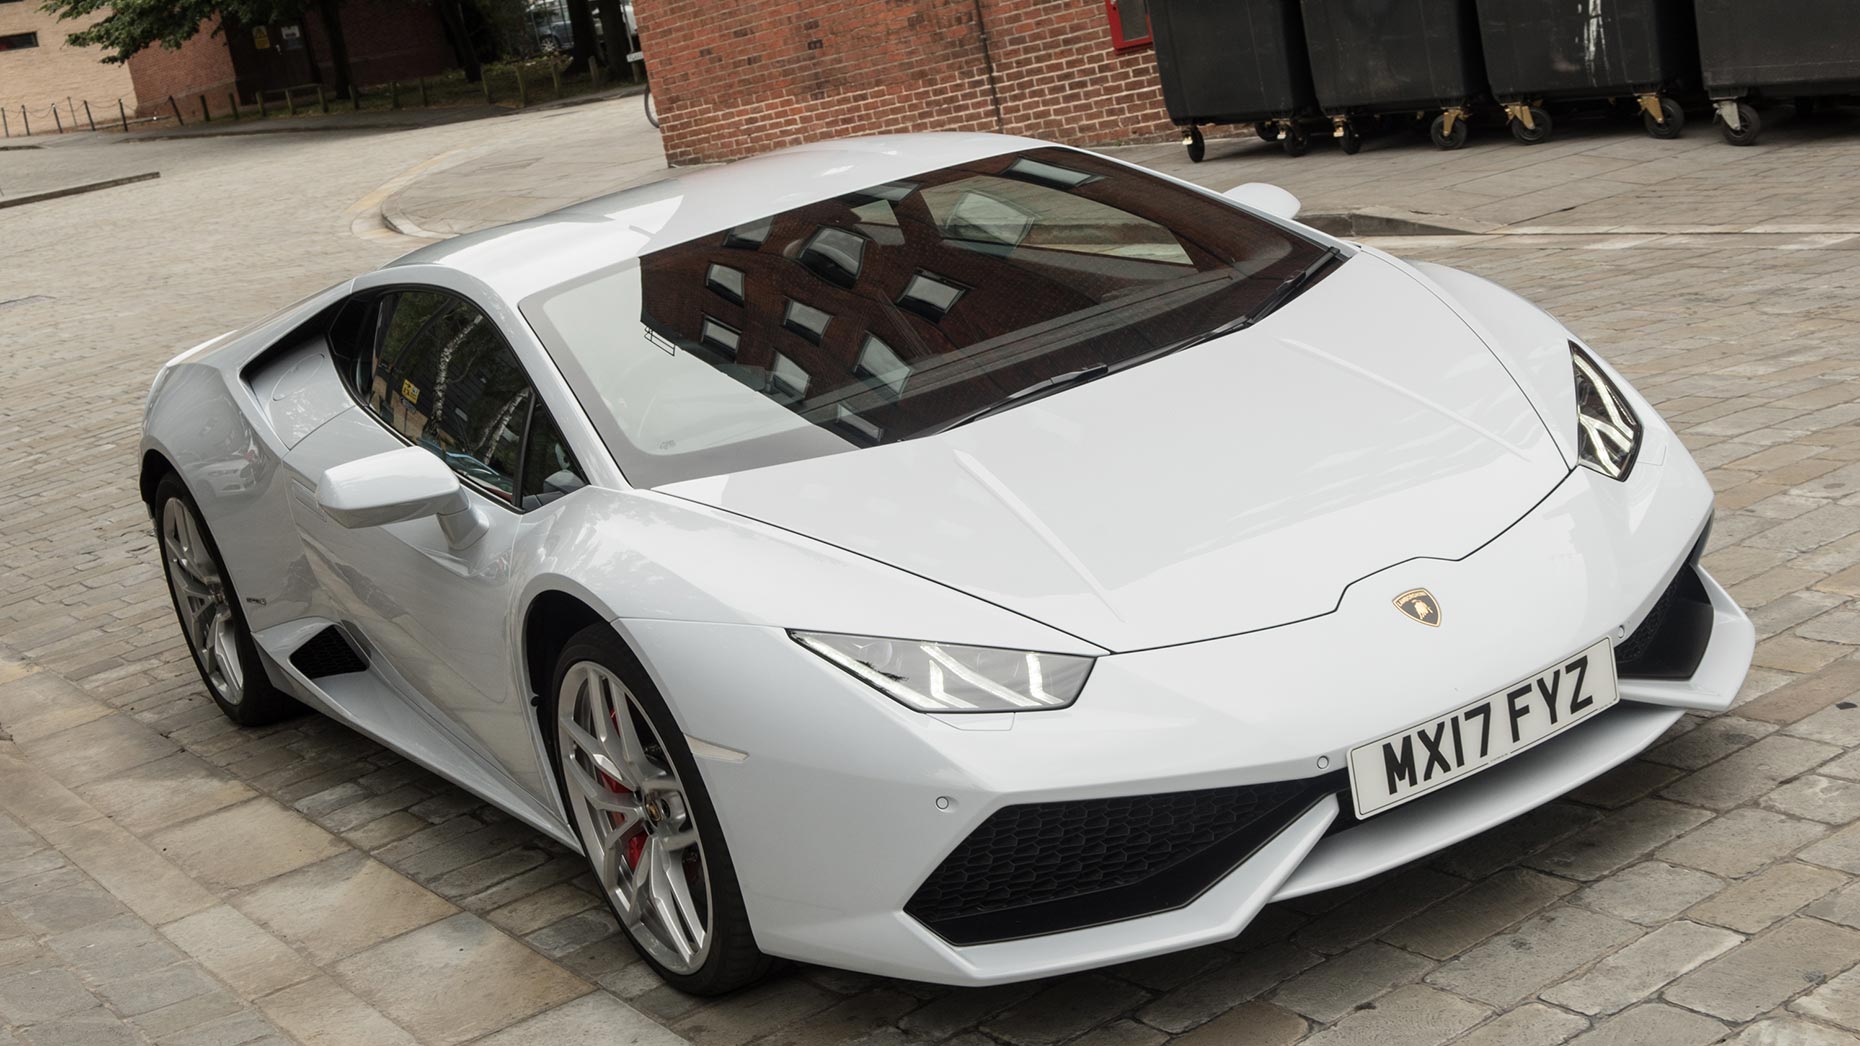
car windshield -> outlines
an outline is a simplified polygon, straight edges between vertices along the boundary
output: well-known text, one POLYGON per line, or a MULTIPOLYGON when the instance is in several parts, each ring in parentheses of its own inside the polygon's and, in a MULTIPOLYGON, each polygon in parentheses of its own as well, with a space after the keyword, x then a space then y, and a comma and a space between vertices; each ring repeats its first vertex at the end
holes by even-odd
POLYGON ((573 379, 630 483, 653 486, 927 436, 1030 397, 1031 393, 1144 360, 1232 325, 1326 255, 1328 248, 1204 193, 1090 154, 1054 147, 1005 154, 936 170, 795 208, 652 252, 628 263, 534 295, 520 309, 573 379))

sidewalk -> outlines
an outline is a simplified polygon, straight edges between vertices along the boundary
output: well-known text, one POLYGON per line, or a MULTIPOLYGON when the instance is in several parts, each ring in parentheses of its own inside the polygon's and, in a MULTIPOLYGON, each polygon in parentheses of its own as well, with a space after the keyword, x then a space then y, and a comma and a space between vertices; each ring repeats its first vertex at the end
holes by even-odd
MULTIPOLYGON (((51 673, 0 661, 0 770, 0 1043, 310 1044, 611 1043, 671 1046, 685 1041, 496 926, 534 920, 560 896, 531 901, 523 913, 495 910, 482 917, 425 888, 299 812, 252 788, 146 723, 119 713, 51 673)), ((199 706, 173 734, 223 735, 216 708, 199 706)), ((376 839, 419 817, 402 811, 393 826, 371 825, 376 839)), ((399 806, 391 791, 375 807, 399 806)), ((352 810, 346 821, 369 825, 352 810)))
MULTIPOLYGON (((1726 146, 1701 114, 1679 140, 1655 141, 1631 127, 1598 120, 1569 121, 1548 144, 1522 147, 1502 132, 1483 132, 1465 149, 1447 153, 1409 135, 1369 138, 1358 156, 1345 156, 1321 139, 1305 158, 1287 158, 1278 145, 1247 136, 1210 140, 1206 162, 1192 164, 1178 144, 1106 148, 1113 155, 1223 191, 1248 180, 1278 183, 1301 197, 1305 216, 1333 216, 1318 223, 1344 234, 1375 235, 1423 224, 1472 235, 1616 236, 1613 247, 1648 244, 1654 237, 1735 233, 1797 238, 1860 235, 1860 213, 1853 210, 1849 172, 1860 167, 1860 111, 1831 111, 1806 123, 1778 113, 1761 144, 1746 149, 1726 146), (1334 218, 1355 215, 1359 229, 1334 218)), ((667 176, 658 138, 636 106, 600 106, 598 118, 571 128, 538 125, 435 170, 392 196, 382 208, 384 222, 408 236, 440 238, 534 217, 567 205, 667 176)))

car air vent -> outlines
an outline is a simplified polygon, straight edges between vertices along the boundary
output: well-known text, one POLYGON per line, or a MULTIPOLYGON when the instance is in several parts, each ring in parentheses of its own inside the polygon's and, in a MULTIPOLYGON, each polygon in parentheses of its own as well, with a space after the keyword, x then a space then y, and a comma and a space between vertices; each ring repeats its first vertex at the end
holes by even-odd
POLYGON ((1683 566, 1634 632, 1616 645, 1615 652, 1618 675, 1622 678, 1677 680, 1688 679, 1696 672, 1712 636, 1713 614, 1710 598, 1698 576, 1697 569, 1689 563, 1683 566))
POLYGON ((970 945, 1077 929, 1181 907, 1193 900, 1335 787, 1328 774, 1325 778, 1183 792, 1016 805, 1000 809, 983 822, 937 868, 910 899, 905 911, 954 945, 970 945))
POLYGON ((367 670, 367 662, 338 628, 332 625, 321 630, 294 651, 290 658, 292 665, 305 676, 312 679, 367 670))

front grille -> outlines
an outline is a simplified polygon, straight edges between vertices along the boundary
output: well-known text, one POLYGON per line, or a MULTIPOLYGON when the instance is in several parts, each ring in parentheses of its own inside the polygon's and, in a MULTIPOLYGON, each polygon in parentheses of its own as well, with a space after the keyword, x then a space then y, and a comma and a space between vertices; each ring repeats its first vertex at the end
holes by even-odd
POLYGON ((1334 783, 1308 780, 1147 795, 1015 805, 996 811, 956 848, 916 891, 904 910, 953 944, 970 945, 1075 929, 1154 913, 1186 905, 1299 815, 1334 783))
POLYGON ((321 630, 294 651, 290 658, 292 665, 308 679, 364 671, 368 664, 353 647, 339 629, 332 625, 321 630))

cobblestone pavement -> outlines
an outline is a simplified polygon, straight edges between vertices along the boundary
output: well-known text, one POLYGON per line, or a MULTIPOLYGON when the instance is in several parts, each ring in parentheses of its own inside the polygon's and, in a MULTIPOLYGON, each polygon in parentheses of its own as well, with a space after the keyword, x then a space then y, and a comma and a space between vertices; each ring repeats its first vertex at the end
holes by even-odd
MULTIPOLYGON (((569 853, 384 750, 317 716, 250 732, 227 725, 204 696, 176 632, 133 481, 135 428, 146 381, 169 354, 406 249, 377 219, 382 202, 464 151, 513 143, 547 156, 552 133, 568 147, 626 126, 633 101, 404 133, 148 143, 162 180, 0 212, 0 644, 0 892, 0 1046, 62 1042, 529 1042, 833 1043, 1350 1044, 1824 1044, 1860 1042, 1860 390, 1860 235, 1836 234, 1860 180, 1860 143, 1777 131, 1755 150, 1729 150, 1701 133, 1659 221, 1672 231, 1420 238, 1386 244, 1496 278, 1550 308, 1619 364, 1677 427, 1721 492, 1708 565, 1751 612, 1762 636, 1750 682, 1729 715, 1687 719, 1643 757, 1539 811, 1373 882, 1270 907, 1237 941, 1083 975, 984 990, 956 990, 803 967, 726 1000, 695 1000, 657 984, 616 934, 569 853)), ((1249 143, 1188 172, 1218 185, 1271 171, 1297 192, 1374 206, 1378 170, 1393 195, 1499 163, 1558 170, 1570 157, 1498 143, 1447 155, 1393 141, 1361 155, 1285 162, 1249 143)), ((14 163, 82 167, 91 153, 73 148, 0 155, 0 179, 14 163)), ((1639 135, 1595 136, 1582 153, 1645 150, 1639 135)), ((1594 176, 1572 168, 1548 188, 1594 176)))

